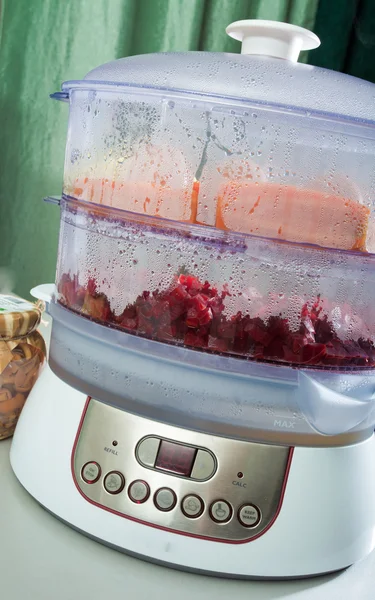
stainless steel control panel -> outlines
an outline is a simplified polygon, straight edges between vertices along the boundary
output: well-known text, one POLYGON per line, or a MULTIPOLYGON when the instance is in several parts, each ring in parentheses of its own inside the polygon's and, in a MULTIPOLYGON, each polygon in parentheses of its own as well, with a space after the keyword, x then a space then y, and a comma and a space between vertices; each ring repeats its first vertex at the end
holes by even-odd
POLYGON ((88 404, 73 450, 74 479, 83 496, 104 509, 147 524, 189 535, 225 542, 245 542, 259 536, 273 522, 281 506, 292 450, 286 447, 234 440, 186 430, 136 416, 91 399, 88 404))

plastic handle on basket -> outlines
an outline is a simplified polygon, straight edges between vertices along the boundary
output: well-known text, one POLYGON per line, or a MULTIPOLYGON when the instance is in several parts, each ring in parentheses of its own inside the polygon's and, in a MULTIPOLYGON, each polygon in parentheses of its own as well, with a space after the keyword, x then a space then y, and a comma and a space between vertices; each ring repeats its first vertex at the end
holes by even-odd
POLYGON ((350 396, 345 395, 329 388, 324 385, 305 372, 299 371, 299 397, 301 398, 300 407, 306 418, 312 427, 320 433, 324 435, 336 435, 347 432, 354 428, 367 419, 371 419, 374 415, 375 407, 374 405, 375 387, 373 383, 360 389, 362 394, 355 393, 350 396))
POLYGON ((226 29, 226 33, 231 37, 242 42, 241 53, 248 55, 258 55, 269 56, 288 60, 292 62, 297 62, 301 51, 314 49, 320 46, 320 39, 311 31, 298 26, 282 22, 256 19, 254 20, 245 20, 237 21, 229 25, 226 29))
POLYGON ((50 98, 56 100, 66 102, 70 101, 69 100, 69 93, 64 91, 60 91, 52 94, 50 94, 50 98))
POLYGON ((55 293, 55 284, 51 283, 47 284, 42 284, 31 289, 30 294, 36 299, 44 301, 47 305, 50 303, 55 293))
POLYGON ((44 202, 59 206, 61 202, 61 196, 48 196, 43 199, 44 202))

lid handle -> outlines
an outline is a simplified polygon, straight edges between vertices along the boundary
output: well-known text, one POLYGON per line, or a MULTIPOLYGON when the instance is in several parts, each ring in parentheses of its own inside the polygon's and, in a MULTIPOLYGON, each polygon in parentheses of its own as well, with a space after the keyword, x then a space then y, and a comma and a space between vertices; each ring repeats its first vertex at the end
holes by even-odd
POLYGON ((320 46, 320 39, 312 32, 304 28, 291 24, 282 22, 265 20, 256 20, 245 20, 237 21, 229 25, 226 29, 226 33, 231 37, 242 42, 241 54, 268 56, 285 59, 297 63, 300 51, 314 49, 320 46))

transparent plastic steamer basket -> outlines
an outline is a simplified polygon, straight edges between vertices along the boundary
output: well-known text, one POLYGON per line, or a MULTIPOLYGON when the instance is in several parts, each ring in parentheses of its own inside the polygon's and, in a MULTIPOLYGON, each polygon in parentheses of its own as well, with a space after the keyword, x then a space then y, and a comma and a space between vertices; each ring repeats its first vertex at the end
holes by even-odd
POLYGON ((151 347, 167 353, 171 378, 175 377, 170 357, 198 355, 197 361, 218 373, 241 372, 255 391, 254 380, 264 379, 263 395, 270 397, 269 385, 284 378, 274 365, 249 364, 248 358, 300 367, 300 372, 285 365, 298 394, 282 393, 282 383, 276 385, 270 418, 265 417, 267 404, 258 405, 257 396, 231 383, 231 393, 221 400, 217 385, 204 407, 208 381, 195 390, 196 402, 180 390, 172 402, 162 388, 151 395, 142 384, 159 378, 149 363, 143 383, 127 388, 128 397, 118 389, 127 368, 110 369, 104 358, 93 363, 85 357, 80 375, 65 353, 65 369, 57 355, 58 321, 67 322, 67 311, 54 303, 55 321, 51 352, 56 371, 73 373, 81 387, 95 379, 90 370, 101 373, 103 384, 98 393, 133 409, 161 415, 185 414, 208 423, 219 406, 225 407, 215 421, 238 427, 241 411, 233 418, 235 402, 246 405, 248 428, 257 421, 262 429, 274 430, 281 412, 298 421, 297 429, 331 435, 368 427, 372 409, 371 372, 373 328, 372 285, 374 274, 371 244, 373 201, 373 84, 294 62, 300 50, 317 46, 315 35, 287 24, 256 22, 233 24, 228 31, 242 39, 244 56, 203 53, 168 54, 126 58, 95 69, 80 82, 67 82, 57 97, 70 100, 70 119, 67 145, 57 281, 59 304, 90 319, 76 322, 84 328, 78 346, 90 331, 101 337, 94 321, 108 325, 101 340, 116 340, 113 347, 140 344, 144 358, 151 347), (275 228, 270 214, 249 231, 243 215, 256 204, 259 189, 268 201, 275 191, 285 225, 275 228), (181 293, 186 300, 172 306, 178 312, 183 304, 185 319, 176 336, 170 298, 181 293), (270 336, 270 317, 278 333, 272 352, 265 352, 270 336), (240 334, 253 342, 241 353, 234 345, 240 334), (330 235, 324 215, 330 208, 336 234, 330 235), (328 415, 331 404, 340 408, 340 417, 328 415), (285 318, 290 320, 293 335, 285 331, 285 318), (330 371, 316 373, 316 367, 329 367, 330 371), (314 324, 319 321, 320 339, 314 324), (284 217, 292 205, 290 219, 284 217), (241 311, 238 322, 230 322, 241 311), (272 226, 264 233, 265 222, 272 226), (225 221, 237 213, 239 218, 225 221))

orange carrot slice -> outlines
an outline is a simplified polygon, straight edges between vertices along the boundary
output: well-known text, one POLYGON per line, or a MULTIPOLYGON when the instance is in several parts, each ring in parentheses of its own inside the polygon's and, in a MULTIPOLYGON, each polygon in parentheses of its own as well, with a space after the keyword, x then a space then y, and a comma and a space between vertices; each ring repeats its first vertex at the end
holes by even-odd
POLYGON ((222 186, 218 196, 216 218, 215 224, 217 228, 296 242, 313 244, 347 250, 366 250, 366 238, 370 212, 368 208, 350 199, 318 191, 262 182, 254 183, 231 182, 222 186))
POLYGON ((161 184, 128 181, 124 182, 110 182, 106 179, 89 181, 86 177, 84 181, 76 181, 72 189, 65 190, 76 198, 90 201, 99 204, 143 214, 192 223, 197 223, 199 187, 199 182, 195 181, 190 189, 174 189, 161 184))

